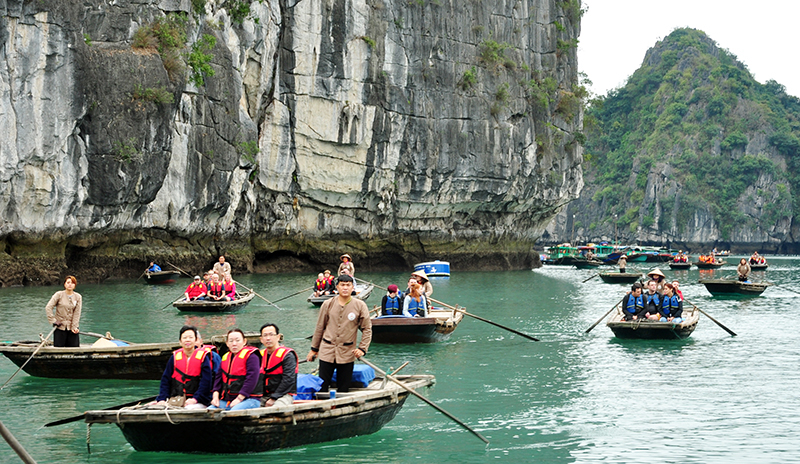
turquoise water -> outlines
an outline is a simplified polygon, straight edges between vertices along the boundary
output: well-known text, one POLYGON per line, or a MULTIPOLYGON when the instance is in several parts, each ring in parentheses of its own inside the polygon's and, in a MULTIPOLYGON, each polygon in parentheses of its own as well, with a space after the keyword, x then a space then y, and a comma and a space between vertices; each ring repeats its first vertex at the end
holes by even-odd
MULTIPOLYGON (((42 379, 19 373, 0 394, 0 418, 39 463, 251 462, 272 459, 302 463, 337 462, 592 462, 647 463, 800 462, 800 357, 798 299, 796 279, 800 258, 772 257, 765 278, 778 284, 756 299, 714 298, 698 283, 699 271, 663 271, 680 279, 685 297, 739 335, 733 338, 704 316, 691 338, 681 341, 617 340, 602 323, 588 334, 583 333, 622 297, 625 286, 604 284, 597 278, 581 283, 595 272, 554 266, 527 272, 454 272, 450 280, 434 280, 435 299, 467 307, 470 312, 542 339, 535 343, 472 318, 465 318, 449 341, 432 345, 372 345, 368 359, 385 368, 411 362, 402 372, 434 374, 438 384, 422 393, 489 439, 488 446, 418 399, 411 397, 395 419, 376 434, 258 455, 190 455, 134 452, 115 425, 96 425, 91 428, 91 455, 86 450, 86 424, 79 422, 52 428, 41 428, 50 421, 156 394, 158 381, 89 381, 42 379)), ((81 329, 136 342, 174 341, 181 324, 194 323, 207 337, 235 326, 255 331, 265 322, 275 322, 286 336, 286 344, 306 354, 318 310, 305 302, 305 293, 278 303, 279 310, 257 298, 237 314, 190 317, 167 306, 190 283, 187 278, 172 286, 155 287, 121 282, 77 286, 85 301, 81 329)), ((34 339, 49 330, 43 308, 57 287, 0 289, 0 340, 34 339)), ((272 301, 311 285, 315 275, 254 275, 238 279, 272 301)), ((363 273, 358 276, 383 285, 405 282, 406 273, 363 273)), ((0 384, 10 377, 17 367, 0 356, 0 384)), ((0 440, 0 462, 19 462, 10 448, 0 440)), ((721 277, 735 275, 734 265, 702 275, 721 277)), ((380 302, 380 290, 368 299, 370 306, 380 302)), ((314 366, 301 365, 306 373, 314 366)))

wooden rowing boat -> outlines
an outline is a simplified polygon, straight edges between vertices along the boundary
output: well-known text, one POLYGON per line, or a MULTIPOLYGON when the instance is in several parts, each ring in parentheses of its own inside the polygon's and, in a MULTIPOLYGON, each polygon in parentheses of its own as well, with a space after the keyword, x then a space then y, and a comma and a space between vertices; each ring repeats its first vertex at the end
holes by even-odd
POLYGON ((622 312, 622 306, 618 305, 616 309, 609 317, 606 324, 612 331, 617 338, 628 339, 684 339, 689 337, 695 329, 699 321, 699 313, 696 308, 684 308, 683 314, 684 318, 683 322, 677 324, 670 322, 642 321, 625 321, 622 312))
POLYGON ((573 264, 576 268, 581 269, 594 269, 598 267, 604 263, 600 260, 590 259, 576 259, 573 264))
POLYGON ((750 264, 750 266, 751 270, 756 271, 763 271, 767 269, 769 265, 767 264, 769 263, 765 263, 761 264, 750 264))
POLYGON ((173 303, 174 307, 181 311, 188 312, 232 312, 243 308, 255 297, 255 293, 251 290, 234 300, 228 301, 220 301, 202 300, 186 301, 182 298, 173 303))
POLYGON ((463 318, 463 312, 433 307, 425 317, 385 316, 379 316, 380 306, 376 306, 373 310, 372 325, 372 342, 392 344, 403 343, 432 343, 447 340, 455 330, 463 318))
MULTIPOLYGON (((356 298, 365 301, 371 294, 375 285, 358 283, 354 286, 357 293, 353 295, 356 298)), ((307 301, 315 306, 320 306, 329 299, 333 298, 337 294, 314 296, 313 291, 308 298, 307 301)))
POLYGON ((146 272, 143 282, 146 284, 168 284, 175 283, 177 279, 181 274, 176 271, 159 271, 157 272, 146 272))
POLYGON ((728 279, 700 279, 699 283, 704 284, 707 290, 713 295, 732 295, 757 296, 764 292, 772 284, 763 282, 743 282, 738 280, 728 279))
POLYGON ((712 263, 706 262, 702 262, 698 261, 693 263, 694 265, 698 267, 698 269, 716 269, 721 268, 723 265, 728 264, 723 260, 719 260, 719 261, 712 263))
POLYGON ((689 270, 693 264, 689 262, 669 262, 669 267, 674 270, 689 270))
MULTIPOLYGON (((289 406, 251 409, 237 411, 169 409, 132 409, 87 411, 85 420, 88 424, 109 423, 117 424, 128 442, 138 451, 200 452, 213 453, 240 453, 261 452, 335 440, 374 433, 395 417, 410 393, 400 386, 376 377, 366 388, 354 388, 348 393, 337 393, 335 400, 319 393, 317 398, 328 398, 295 403, 289 406)), ((397 375, 396 378, 409 388, 415 390, 432 385, 436 381, 433 375, 397 375)))
POLYGON ((85 345, 78 347, 63 347, 43 346, 33 358, 31 357, 40 341, 21 341, 19 342, 7 342, 0 344, 0 352, 18 366, 22 366, 28 358, 32 358, 23 369, 27 374, 39 377, 81 379, 135 379, 156 380, 161 378, 168 359, 174 351, 180 347, 180 342, 131 344, 126 346, 100 347, 85 345))
POLYGON ((605 272, 597 273, 603 281, 607 283, 624 284, 631 284, 636 282, 645 277, 639 273, 633 273, 605 272))

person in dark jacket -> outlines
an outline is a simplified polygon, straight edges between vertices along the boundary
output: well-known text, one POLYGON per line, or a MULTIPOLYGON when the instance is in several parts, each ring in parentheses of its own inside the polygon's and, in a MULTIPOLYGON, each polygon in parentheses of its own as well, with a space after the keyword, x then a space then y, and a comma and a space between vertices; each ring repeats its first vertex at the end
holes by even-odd
POLYGON ((642 286, 638 281, 632 285, 631 290, 623 299, 622 306, 622 311, 625 321, 638 320, 642 314, 644 306, 642 294, 642 286))
POLYGON ((664 292, 659 313, 660 316, 659 321, 664 322, 668 322, 679 323, 683 321, 682 316, 682 300, 675 292, 675 286, 668 282, 664 287, 664 292))
POLYGON ((261 352, 262 360, 260 374, 263 378, 258 381, 264 390, 261 402, 262 407, 281 406, 287 406, 292 404, 297 390, 298 359, 295 351, 281 344, 283 337, 279 332, 277 325, 269 323, 262 326, 260 332, 260 339, 265 348, 261 352))
POLYGON ((643 319, 654 320, 658 320, 659 312, 661 305, 661 296, 657 292, 657 283, 654 279, 647 282, 647 291, 643 295, 643 300, 644 306, 643 311, 644 315, 643 319))
POLYGON ((196 347, 198 336, 197 329, 193 326, 185 325, 180 329, 179 338, 182 348, 175 351, 169 359, 161 379, 160 390, 156 400, 157 404, 165 404, 168 397, 186 396, 184 407, 188 409, 205 409, 211 402, 211 389, 213 378, 211 359, 208 351, 196 347))
POLYGON ((393 316, 402 315, 403 303, 403 295, 398 290, 397 285, 392 284, 387 287, 388 294, 384 295, 381 304, 381 315, 386 316, 393 316))

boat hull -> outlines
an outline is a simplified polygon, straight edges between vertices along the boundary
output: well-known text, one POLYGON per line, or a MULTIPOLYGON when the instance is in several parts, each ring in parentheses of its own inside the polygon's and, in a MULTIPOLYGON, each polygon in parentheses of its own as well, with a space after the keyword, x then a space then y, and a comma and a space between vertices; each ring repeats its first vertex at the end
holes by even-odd
POLYGON ((669 263, 669 267, 674 270, 689 270, 692 266, 694 264, 687 262, 682 262, 678 263, 673 262, 669 263))
MULTIPOLYGON (((359 291, 354 297, 363 301, 369 298, 374 288, 374 285, 366 285, 358 284, 355 288, 359 291)), ((313 293, 308 297, 307 301, 315 306, 320 306, 326 301, 334 297, 336 294, 318 296, 314 297, 313 293)))
POLYGON ((600 273, 598 274, 603 281, 607 283, 624 284, 630 284, 634 283, 638 281, 642 278, 642 275, 638 273, 610 273, 600 273))
POLYGON ((720 263, 707 263, 699 262, 700 261, 693 263, 694 265, 698 267, 698 269, 716 269, 720 268, 725 264, 726 264, 724 261, 720 263))
POLYGON ((211 312, 215 313, 222 312, 231 312, 239 310, 245 307, 255 296, 255 292, 250 292, 233 301, 195 301, 187 302, 180 300, 173 303, 174 307, 183 312, 211 312))
POLYGON ((712 279, 702 280, 698 282, 704 284, 707 290, 713 295, 730 295, 757 296, 764 292, 770 284, 765 283, 743 282, 735 280, 712 279))
POLYGON ((415 264, 414 269, 416 271, 423 270, 428 277, 450 277, 450 263, 446 261, 441 261, 437 260, 435 261, 415 264))
POLYGON ((574 266, 579 269, 595 269, 604 263, 598 260, 582 260, 574 262, 574 266))
POLYGON ((146 273, 143 278, 144 284, 170 284, 175 283, 181 274, 179 272, 171 271, 161 271, 157 272, 151 273, 146 273))
MULTIPOLYGON (((156 380, 160 379, 169 358, 175 350, 181 346, 178 342, 173 343, 141 344, 110 348, 94 348, 87 346, 72 348, 42 347, 24 368, 25 373, 33 376, 51 378, 90 379, 123 379, 156 380)), ((16 347, 10 345, 0 345, 0 351, 16 365, 21 367, 29 358, 37 346, 16 347)))
POLYGON ((750 267, 752 271, 763 271, 767 270, 768 266, 768 264, 750 264, 750 267))
POLYGON ((624 321, 620 307, 610 316, 606 324, 612 331, 617 338, 626 339, 684 339, 689 337, 696 328, 699 321, 699 315, 697 310, 684 310, 685 321, 675 324, 671 322, 639 321, 624 321))
POLYGON ((413 343, 433 343, 447 340, 455 330, 463 315, 458 313, 454 316, 448 311, 430 311, 434 314, 441 313, 443 317, 418 317, 388 316, 372 318, 372 343, 396 344, 413 343))

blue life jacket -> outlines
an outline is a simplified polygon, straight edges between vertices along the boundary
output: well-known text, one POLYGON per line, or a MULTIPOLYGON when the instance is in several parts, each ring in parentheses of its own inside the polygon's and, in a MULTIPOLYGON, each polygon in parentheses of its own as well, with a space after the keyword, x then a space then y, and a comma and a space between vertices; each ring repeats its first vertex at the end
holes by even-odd
POLYGON ((657 310, 661 305, 661 303, 660 298, 658 293, 655 293, 651 295, 649 294, 643 294, 643 295, 646 299, 646 303, 649 304, 653 304, 657 310))
POLYGON ((661 314, 667 317, 674 316, 678 311, 681 307, 681 303, 680 299, 676 294, 671 297, 664 297, 662 302, 661 309, 661 314))
POLYGON ((401 315, 402 311, 400 308, 400 298, 399 294, 394 297, 387 295, 384 315, 401 315))
POLYGON ((409 295, 409 300, 408 311, 411 316, 416 316, 419 312, 421 316, 424 313, 426 309, 426 306, 425 302, 421 297, 419 302, 410 296, 409 295))
POLYGON ((149 267, 147 271, 150 272, 160 272, 163 270, 157 264, 153 264, 153 265, 149 267))
POLYGON ((631 314, 636 314, 639 310, 643 308, 643 299, 642 295, 637 296, 639 297, 634 297, 630 294, 627 299, 627 305, 624 310, 631 314))

